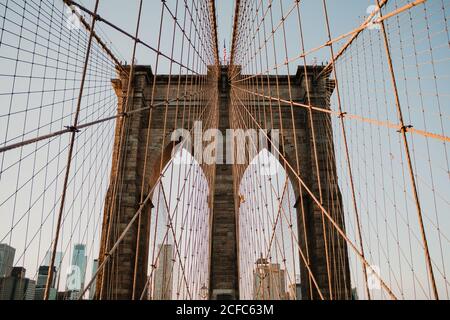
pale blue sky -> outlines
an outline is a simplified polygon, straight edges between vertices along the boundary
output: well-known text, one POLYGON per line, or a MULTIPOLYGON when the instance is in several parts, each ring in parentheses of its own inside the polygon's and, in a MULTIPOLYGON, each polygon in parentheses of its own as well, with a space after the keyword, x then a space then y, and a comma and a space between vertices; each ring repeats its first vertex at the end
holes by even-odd
MULTIPOLYGON (((359 25, 367 14, 367 8, 374 4, 374 0, 328 0, 330 24, 333 26, 332 31, 334 37, 350 31, 359 25)), ((301 1, 301 6, 303 14, 303 19, 306 49, 310 49, 322 44, 326 41, 322 1, 309 1, 301 1)), ((139 1, 135 0, 124 2, 120 0, 100 1, 99 13, 103 17, 134 35, 139 1)), ((156 47, 161 13, 161 4, 159 0, 144 0, 140 38, 144 41, 156 47)), ((234 11, 234 0, 216 0, 217 12, 219 48, 219 55, 223 57, 223 43, 226 42, 228 54, 230 49, 234 11)), ((105 26, 100 24, 102 29, 106 31, 110 40, 117 49, 123 59, 129 61, 131 56, 132 41, 105 26)), ((293 43, 291 51, 294 56, 298 40, 298 27, 293 24, 286 27, 288 41, 293 43)), ((155 54, 150 53, 148 49, 142 48, 137 54, 138 63, 154 65, 155 54)), ((171 31, 166 31, 161 45, 163 52, 170 52, 171 42, 170 36, 173 24, 168 23, 163 25, 171 31)), ((316 55, 319 63, 328 59, 328 50, 323 50, 316 55)), ((83 0, 82 2, 93 11, 94 0, 83 0)), ((292 4, 291 0, 283 0, 285 12, 292 4)), ((174 9, 174 1, 169 1, 169 6, 174 9)), ((164 70, 168 69, 167 62, 163 61, 164 70)), ((172 22, 171 17, 166 17, 166 22, 172 22)), ((276 13, 274 9, 274 20, 277 21, 276 13)), ((180 0, 180 7, 184 2, 180 0)), ((277 4, 276 9, 280 8, 277 4)))

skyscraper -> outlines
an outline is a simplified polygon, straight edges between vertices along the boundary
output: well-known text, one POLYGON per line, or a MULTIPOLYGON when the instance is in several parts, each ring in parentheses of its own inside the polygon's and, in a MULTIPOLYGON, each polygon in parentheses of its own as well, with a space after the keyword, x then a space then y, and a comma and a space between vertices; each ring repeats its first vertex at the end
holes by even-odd
MULTIPOLYGON (((95 295, 96 287, 96 283, 97 279, 95 279, 89 290, 89 299, 92 301, 95 295)), ((91 278, 94 276, 98 269, 99 263, 98 264, 98 259, 95 259, 93 262, 92 274, 91 278)))
POLYGON ((9 277, 11 274, 12 269, 14 263, 15 249, 6 244, 0 244, 0 278, 3 277, 9 277))
POLYGON ((352 287, 351 294, 352 292, 351 299, 352 300, 359 300, 357 288, 355 286, 353 289, 352 287))
POLYGON ((289 285, 289 299, 292 300, 302 300, 301 285, 300 283, 293 283, 289 285))
MULTIPOLYGON (((56 252, 55 256, 54 267, 55 267, 54 272, 53 278, 55 279, 55 286, 56 290, 59 286, 61 274, 60 270, 62 265, 62 252, 56 252)), ((51 262, 51 259, 52 251, 48 251, 46 254, 44 261, 43 266, 49 266, 51 262)))
MULTIPOLYGON (((47 266, 40 266, 39 269, 38 273, 38 277, 35 291, 34 300, 43 300, 45 292, 48 276, 49 271, 49 267, 47 266)), ((50 288, 49 289, 49 300, 56 300, 57 293, 57 289, 55 287, 56 281, 56 277, 54 277, 50 288)), ((53 267, 53 271, 55 275, 56 273, 56 267, 53 267)))
POLYGON ((0 300, 33 300, 35 295, 35 281, 26 278, 26 269, 22 267, 14 267, 11 272, 11 276, 0 278, 0 300))
POLYGON ((281 269, 279 264, 275 264, 269 263, 267 259, 261 258, 256 261, 256 268, 253 273, 254 279, 253 296, 254 300, 285 300, 287 297, 286 287, 285 270, 281 269))
POLYGON ((155 271, 154 287, 153 292, 153 300, 172 300, 173 272, 173 256, 172 258, 173 246, 170 244, 162 244, 164 245, 159 245, 160 253, 156 270, 155 271))
POLYGON ((74 247, 71 265, 71 272, 67 278, 66 287, 68 291, 81 292, 84 288, 86 269, 87 264, 86 247, 84 244, 76 244, 74 247))
MULTIPOLYGON (((38 277, 36 285, 38 287, 45 287, 47 282, 49 270, 49 267, 47 266, 40 266, 38 272, 38 277)), ((54 278, 51 285, 51 287, 54 287, 56 282, 56 281, 54 278)), ((55 272, 56 267, 53 267, 53 272, 55 272)))
MULTIPOLYGON (((57 274, 58 273, 60 268, 61 268, 62 258, 62 252, 56 252, 55 257, 55 261, 54 265, 56 269, 57 274)), ((43 265, 45 266, 49 266, 51 262, 51 258, 52 252, 50 251, 49 250, 46 254, 43 265)), ((57 278, 57 276, 54 277, 57 278)))

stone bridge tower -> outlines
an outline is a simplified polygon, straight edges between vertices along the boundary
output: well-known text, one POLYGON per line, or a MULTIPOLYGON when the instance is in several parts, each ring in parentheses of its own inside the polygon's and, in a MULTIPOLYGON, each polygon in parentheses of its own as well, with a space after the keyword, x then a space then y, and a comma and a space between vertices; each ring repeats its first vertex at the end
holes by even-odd
MULTIPOLYGON (((150 135, 148 159, 144 159, 148 124, 148 111, 135 113, 128 118, 127 133, 127 144, 119 145, 121 119, 117 121, 113 159, 115 159, 120 145, 126 160, 118 167, 116 162, 112 164, 111 182, 120 174, 122 178, 118 186, 109 188, 106 201, 99 261, 104 260, 117 235, 121 233, 139 208, 141 199, 141 182, 145 179, 145 189, 150 190, 159 178, 161 157, 165 163, 170 159, 171 152, 170 137, 164 137, 163 132, 172 132, 175 128, 173 119, 179 116, 169 104, 168 121, 169 127, 162 131, 163 112, 154 112, 150 135), (117 192, 121 194, 121 202, 111 202, 117 192), (161 146, 164 140, 168 146, 161 156, 161 146), (147 177, 142 177, 144 163, 147 167, 147 177)), ((239 299, 238 233, 237 226, 239 206, 234 193, 233 183, 239 183, 241 177, 233 176, 232 165, 220 164, 215 166, 215 179, 210 181, 211 243, 209 295, 211 299, 239 299)), ((297 199, 296 203, 300 246, 309 253, 310 268, 325 298, 330 298, 329 283, 335 299, 350 299, 350 277, 346 244, 333 229, 328 221, 324 222, 322 212, 298 182, 297 177, 289 173, 297 199), (327 235, 329 258, 332 278, 328 279, 327 265, 325 257, 324 229, 327 235)), ((96 297, 103 299, 139 299, 139 292, 143 292, 148 272, 149 225, 148 221, 151 210, 150 206, 144 210, 140 220, 134 224, 121 243, 117 255, 98 276, 96 297), (136 250, 140 252, 136 261, 136 250)), ((322 204, 341 227, 345 229, 342 201, 337 183, 330 115, 313 111, 322 195, 322 204)), ((295 128, 285 126, 283 130, 284 149, 280 150, 286 160, 299 174, 315 195, 319 196, 319 185, 316 173, 310 122, 307 108, 296 107, 294 112, 295 128), (294 136, 297 140, 298 147, 294 149, 294 136)), ((128 105, 129 111, 145 108, 150 100, 154 78, 156 82, 154 103, 163 102, 170 77, 166 75, 153 76, 151 68, 147 66, 136 66, 128 105)), ((223 132, 230 127, 230 87, 227 67, 221 67, 219 73, 214 75, 218 90, 218 119, 217 128, 223 132)), ((288 89, 289 81, 293 90, 292 95, 294 100, 306 104, 306 83, 302 65, 294 76, 278 76, 279 91, 283 99, 289 100, 288 89)), ((334 84, 326 75, 318 79, 309 80, 311 104, 323 108, 328 108, 334 84)), ((127 93, 128 75, 119 71, 119 78, 112 82, 119 100, 118 111, 122 112, 124 108, 122 104, 127 93)), ((301 261, 302 296, 306 299, 319 297, 308 274, 305 264, 301 261)), ((281 105, 269 127, 278 128, 282 119, 291 119, 291 105, 281 105)), ((309 75, 319 74, 322 68, 307 66, 309 75)), ((178 127, 190 128, 193 124, 177 122, 178 127)), ((174 89, 179 77, 173 76, 174 89)), ((193 76, 184 81, 192 81, 193 76)))

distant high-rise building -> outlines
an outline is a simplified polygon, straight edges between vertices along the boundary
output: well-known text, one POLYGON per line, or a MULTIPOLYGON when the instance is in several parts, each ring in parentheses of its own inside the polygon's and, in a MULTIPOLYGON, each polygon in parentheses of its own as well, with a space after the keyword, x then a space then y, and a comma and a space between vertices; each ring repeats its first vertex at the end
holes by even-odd
POLYGON ((352 288, 351 293, 352 294, 351 297, 352 300, 359 300, 357 289, 356 287, 354 288, 352 288))
MULTIPOLYGON (((97 279, 95 279, 89 290, 89 299, 92 301, 95 295, 96 287, 96 283, 97 279)), ((99 263, 97 259, 96 258, 93 262, 92 274, 91 278, 94 276, 98 269, 99 263)))
POLYGON ((302 300, 301 285, 300 283, 294 283, 289 285, 289 299, 292 300, 302 300))
MULTIPOLYGON (((75 290, 81 291, 84 287, 85 277, 87 264, 86 247, 84 244, 75 244, 71 264, 72 268, 77 270, 73 273, 80 278, 75 280, 78 280, 74 282, 72 281, 67 281, 72 284, 76 283, 76 287, 67 288, 72 291, 77 291, 75 290)), ((71 277, 71 275, 68 276, 71 277)))
POLYGON ((56 300, 77 300, 79 296, 80 292, 78 291, 73 291, 67 290, 69 291, 57 292, 56 296, 56 300))
POLYGON ((295 283, 290 283, 288 286, 288 299, 293 300, 302 300, 303 296, 302 295, 301 274, 297 274, 295 278, 295 283))
MULTIPOLYGON (((38 277, 36 285, 38 287, 45 287, 47 282, 49 270, 49 267, 47 266, 40 266, 38 272, 38 277)), ((55 287, 56 280, 54 278, 51 285, 51 287, 55 287)), ((57 271, 56 270, 56 267, 53 267, 53 272, 57 271)))
POLYGON ((56 300, 68 300, 67 297, 68 296, 66 291, 62 291, 64 292, 57 292, 57 296, 56 300))
POLYGON ((275 264, 269 263, 267 259, 259 258, 256 264, 256 268, 253 273, 254 278, 253 297, 256 300, 283 300, 287 299, 288 294, 286 290, 285 270, 281 269, 279 264, 275 264))
POLYGON ((14 267, 11 272, 11 276, 0 278, 0 300, 33 300, 35 295, 35 282, 25 277, 26 273, 25 268, 21 267, 14 267))
POLYGON ((68 300, 78 300, 80 297, 81 292, 77 290, 73 290, 75 291, 68 291, 68 300))
POLYGON ((67 276, 66 285, 66 291, 71 293, 70 294, 69 300, 74 300, 78 299, 79 295, 84 288, 85 282, 85 277, 87 264, 86 247, 84 244, 75 244, 73 251, 70 272, 67 276))
POLYGON ((153 300, 172 300, 173 272, 173 246, 170 244, 162 244, 164 245, 159 245, 160 253, 156 270, 155 271, 153 293, 153 300))
POLYGON ((11 274, 12 268, 13 268, 15 252, 15 249, 6 244, 0 244, 0 277, 9 277, 11 274))
POLYGON ((13 267, 11 274, 11 276, 22 279, 26 277, 26 269, 23 267, 13 267))
MULTIPOLYGON (((49 267, 47 266, 43 266, 39 267, 37 283, 36 282, 36 287, 35 291, 34 300, 43 300, 44 298, 49 271, 49 267)), ((50 288, 49 289, 49 300, 56 300, 57 294, 57 290, 55 287, 56 281, 56 277, 54 277, 50 288)), ((53 267, 53 273, 56 274, 56 267, 53 267)))
MULTIPOLYGON (((55 270, 54 279, 57 279, 56 282, 57 285, 59 283, 60 271, 61 266, 62 262, 62 252, 56 252, 55 256, 55 260, 54 267, 56 268, 55 270)), ((43 265, 45 266, 49 266, 51 262, 51 259, 52 251, 48 251, 45 257, 43 265)))

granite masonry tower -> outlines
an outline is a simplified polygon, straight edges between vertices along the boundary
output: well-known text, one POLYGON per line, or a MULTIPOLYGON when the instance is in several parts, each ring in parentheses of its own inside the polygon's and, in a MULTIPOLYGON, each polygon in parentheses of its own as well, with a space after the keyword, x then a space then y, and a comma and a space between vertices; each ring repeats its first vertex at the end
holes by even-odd
MULTIPOLYGON (((111 185, 106 198, 99 263, 105 259, 108 250, 133 217, 141 204, 141 185, 144 178, 146 191, 151 189, 159 177, 161 157, 165 163, 170 159, 171 149, 170 138, 162 133, 170 133, 175 129, 173 118, 177 116, 173 108, 169 105, 167 128, 163 131, 163 112, 153 112, 148 157, 144 160, 148 123, 148 111, 136 113, 128 117, 127 134, 127 144, 120 144, 120 130, 122 118, 117 120, 113 160, 121 147, 126 159, 120 167, 112 163, 111 181, 121 174, 120 185, 115 188, 111 185), (147 176, 142 177, 144 162, 148 167, 147 176), (120 202, 111 200, 120 192, 120 202), (164 140, 168 148, 160 148, 164 140), (120 215, 112 214, 120 211, 120 215)), ((239 272, 238 259, 239 245, 237 233, 238 212, 239 204, 235 203, 233 183, 242 177, 233 177, 232 164, 217 164, 215 168, 214 185, 209 185, 211 194, 209 203, 211 218, 210 282, 208 286, 210 299, 239 299, 239 272)), ((323 217, 322 211, 297 181, 296 177, 290 175, 296 198, 297 217, 300 247, 308 251, 310 269, 325 298, 330 298, 330 283, 333 299, 348 299, 351 291, 347 249, 346 244, 323 217), (325 256, 324 229, 327 233, 329 258, 328 272, 325 256)), ((96 297, 103 299, 138 299, 145 286, 148 275, 149 227, 147 222, 151 211, 151 204, 142 211, 141 217, 131 228, 121 243, 117 256, 100 272, 96 286, 96 297), (136 250, 140 252, 136 261, 136 250)), ((342 228, 345 228, 342 200, 338 186, 334 157, 330 115, 313 111, 318 155, 319 170, 323 199, 322 204, 342 228)), ((283 128, 284 147, 281 151, 285 159, 296 169, 295 159, 300 159, 299 175, 315 194, 319 195, 319 184, 317 179, 310 122, 307 108, 297 107, 294 116, 295 128, 287 126, 283 128), (294 148, 294 136, 299 144, 294 148)), ((157 82, 154 103, 164 101, 168 84, 171 79, 175 89, 179 76, 157 75, 155 78, 149 66, 135 66, 128 111, 145 108, 152 93, 153 81, 157 82)), ((320 66, 307 66, 309 81, 311 103, 315 106, 329 109, 330 97, 334 88, 334 83, 325 72, 320 78, 314 77, 323 70, 320 66)), ((217 82, 218 128, 225 135, 225 130, 230 127, 229 105, 230 101, 230 87, 227 66, 222 66, 214 76, 217 82)), ((306 105, 306 83, 303 66, 299 66, 296 75, 278 77, 279 92, 283 99, 289 100, 288 86, 290 82, 292 99, 306 105)), ((303 299, 319 299, 316 287, 309 277, 305 263, 301 262, 301 290, 303 299)), ((119 78, 112 81, 119 102, 118 111, 124 111, 123 101, 127 94, 128 76, 125 72, 118 72, 119 78)), ((291 118, 291 106, 286 104, 276 108, 281 114, 273 117, 272 129, 280 125, 280 120, 291 118)), ((193 126, 187 123, 181 124, 178 120, 178 126, 193 126)), ((182 81, 192 81, 192 75, 182 81)))

